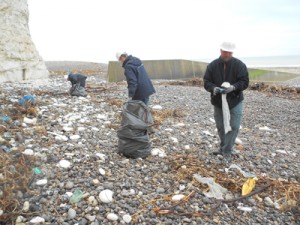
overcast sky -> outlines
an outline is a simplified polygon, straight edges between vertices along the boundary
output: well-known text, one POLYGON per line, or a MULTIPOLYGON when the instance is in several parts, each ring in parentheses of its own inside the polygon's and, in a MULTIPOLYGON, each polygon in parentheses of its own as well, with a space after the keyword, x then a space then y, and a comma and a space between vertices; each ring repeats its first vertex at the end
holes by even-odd
POLYGON ((32 38, 40 54, 44 60, 65 60, 88 61, 106 63, 111 60, 115 60, 115 52, 123 50, 142 59, 191 59, 214 58, 219 57, 219 45, 224 40, 232 40, 238 45, 234 56, 239 57, 288 55, 300 55, 300 0, 125 0, 28 0, 29 12, 29 27, 32 38))

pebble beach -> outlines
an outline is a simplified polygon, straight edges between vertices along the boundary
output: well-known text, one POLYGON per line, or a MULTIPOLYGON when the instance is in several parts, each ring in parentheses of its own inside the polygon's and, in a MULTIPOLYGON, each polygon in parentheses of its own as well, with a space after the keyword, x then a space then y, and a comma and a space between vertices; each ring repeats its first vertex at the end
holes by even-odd
MULTIPOLYGON (((48 80, 23 83, 0 83, 0 105, 2 113, 8 116, 17 115, 14 107, 21 95, 33 95, 36 100, 36 110, 32 115, 26 114, 8 121, 1 121, 0 143, 2 148, 1 157, 18 157, 31 164, 22 165, 28 170, 35 169, 26 180, 27 189, 16 189, 14 195, 18 203, 12 214, 0 205, 0 218, 18 224, 107 224, 179 224, 299 224, 300 166, 299 162, 300 146, 300 101, 278 95, 249 90, 245 91, 243 118, 236 146, 238 156, 228 165, 221 156, 214 156, 209 153, 218 149, 218 138, 213 118, 213 109, 210 103, 210 97, 203 87, 175 86, 159 81, 154 81, 157 92, 151 99, 151 106, 155 119, 162 116, 156 126, 156 132, 150 136, 152 154, 144 159, 129 159, 117 153, 118 143, 117 131, 120 124, 120 116, 122 105, 127 99, 126 83, 108 83, 93 76, 88 77, 87 97, 73 97, 68 94, 70 86, 61 76, 53 76, 48 80), (195 174, 211 178, 228 190, 222 199, 238 199, 231 202, 222 202, 216 207, 218 200, 207 195, 208 187, 195 180, 195 174), (256 183, 257 190, 269 182, 269 187, 252 196, 239 200, 243 183, 249 178, 244 173, 254 174, 258 179, 256 183), (77 193, 79 198, 74 198, 77 193)), ((6 185, 1 182, 0 199, 4 199, 6 185)), ((2 166, 0 173, 0 182, 8 176, 2 166)))

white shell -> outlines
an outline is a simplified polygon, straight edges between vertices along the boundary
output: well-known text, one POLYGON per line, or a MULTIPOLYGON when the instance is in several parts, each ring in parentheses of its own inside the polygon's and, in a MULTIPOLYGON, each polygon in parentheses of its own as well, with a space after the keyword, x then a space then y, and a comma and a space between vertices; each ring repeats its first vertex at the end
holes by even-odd
POLYGON ((113 201, 112 195, 113 197, 113 192, 111 190, 107 189, 102 191, 101 191, 99 195, 99 197, 101 201, 101 202, 105 203, 109 203, 113 201))
POLYGON ((118 220, 118 216, 117 215, 113 213, 109 213, 107 216, 107 219, 110 220, 114 221, 118 220))

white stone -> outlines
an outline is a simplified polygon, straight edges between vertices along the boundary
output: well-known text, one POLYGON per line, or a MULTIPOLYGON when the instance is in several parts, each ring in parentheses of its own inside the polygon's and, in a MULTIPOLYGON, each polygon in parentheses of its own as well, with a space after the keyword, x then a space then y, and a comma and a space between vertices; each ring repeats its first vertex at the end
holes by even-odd
POLYGON ((117 215, 113 213, 109 213, 107 216, 107 219, 113 221, 117 221, 118 220, 118 216, 117 215))
POLYGON ((63 168, 69 168, 71 164, 69 161, 65 160, 60 160, 59 164, 58 165, 63 168))
POLYGON ((206 131, 202 131, 203 133, 209 136, 213 136, 210 132, 205 130, 206 131))
POLYGON ((248 207, 238 206, 237 208, 242 211, 247 212, 251 212, 252 210, 252 208, 248 207))
POLYGON ((164 151, 165 150, 162 150, 158 148, 155 148, 151 150, 151 155, 156 156, 158 155, 160 157, 165 157, 166 155, 164 151))
POLYGON ((46 222, 45 221, 45 219, 41 217, 34 217, 31 221, 30 219, 30 223, 37 224, 46 222))
POLYGON ((65 142, 69 140, 68 137, 67 137, 63 135, 56 135, 55 138, 56 141, 61 142, 65 142))
POLYGON ((28 155, 34 155, 34 153, 32 149, 25 149, 25 152, 24 150, 23 154, 28 155))
POLYGON ((173 129, 169 128, 166 128, 165 131, 169 132, 173 132, 173 129))
POLYGON ((178 143, 178 139, 174 137, 170 137, 170 138, 173 142, 174 143, 178 143))
POLYGON ((31 38, 28 23, 29 13, 27 0, 0 0, 0 31, 1 29, 0 38, 1 53, 0 68, 0 83, 7 81, 12 81, 10 82, 32 79, 37 79, 48 78, 49 74, 45 64, 39 54, 31 38))
POLYGON ((74 219, 76 216, 76 211, 74 209, 70 208, 68 211, 68 218, 70 219, 74 219))
POLYGON ((270 165, 272 165, 273 164, 271 160, 267 160, 270 165))
POLYGON ((100 130, 96 127, 92 127, 92 129, 90 130, 94 131, 98 131, 100 130))
POLYGON ((24 117, 23 122, 27 124, 36 124, 37 120, 36 118, 31 119, 26 117, 24 117))
POLYGON ((266 131, 271 131, 271 129, 269 127, 265 126, 264 127, 260 127, 259 130, 266 131))
POLYGON ((277 153, 287 154, 288 153, 284 150, 276 150, 277 153))
POLYGON ((215 123, 215 120, 213 118, 209 118, 209 120, 213 123, 215 123))
POLYGON ((172 198, 172 201, 180 201, 181 199, 185 197, 184 195, 180 194, 176 195, 175 194, 172 198))
POLYGON ((126 223, 130 223, 132 221, 132 217, 130 215, 126 214, 127 215, 123 215, 123 221, 126 223))
POLYGON ((159 105, 155 105, 151 108, 154 110, 162 110, 163 108, 163 107, 159 105))
POLYGON ((108 119, 107 118, 107 115, 103 114, 98 114, 97 117, 97 119, 104 120, 108 119))
POLYGON ((240 144, 240 145, 244 142, 240 141, 242 140, 237 137, 235 140, 235 144, 240 144))
POLYGON ((78 132, 83 131, 87 129, 84 127, 78 127, 77 130, 80 131, 78 132))
POLYGON ((185 189, 185 185, 180 184, 179 187, 180 192, 181 191, 185 189))
POLYGON ((186 125, 183 123, 178 123, 173 126, 175 127, 184 127, 186 125))
POLYGON ((47 179, 41 179, 43 180, 38 180, 36 183, 36 185, 40 186, 48 184, 47 183, 47 179))
POLYGON ((78 135, 71 135, 70 138, 72 140, 77 140, 81 137, 78 135))
POLYGON ((93 179, 93 184, 97 186, 101 183, 100 182, 98 179, 93 179))
POLYGON ((96 153, 96 157, 97 156, 103 161, 105 161, 106 157, 106 155, 101 153, 96 153))
POLYGON ((190 146, 189 145, 185 145, 184 148, 185 150, 189 150, 190 148, 190 146))
MULTIPOLYGON (((25 218, 22 216, 18 216, 15 222, 17 223, 15 224, 21 223, 25 221, 25 218)), ((1 217, 1 212, 0 215, 1 217)))
POLYGON ((29 210, 30 205, 28 201, 25 201, 23 205, 22 211, 24 212, 28 212, 29 210))
POLYGON ((67 132, 73 131, 74 130, 73 127, 69 127, 65 126, 64 128, 63 126, 63 130, 67 132))
POLYGON ((106 173, 104 169, 100 168, 99 169, 99 173, 104 176, 105 174, 106 173))
POLYGON ((113 192, 110 190, 106 189, 106 190, 101 191, 99 195, 99 197, 101 201, 101 202, 105 203, 109 203, 113 201, 112 195, 113 197, 113 192))

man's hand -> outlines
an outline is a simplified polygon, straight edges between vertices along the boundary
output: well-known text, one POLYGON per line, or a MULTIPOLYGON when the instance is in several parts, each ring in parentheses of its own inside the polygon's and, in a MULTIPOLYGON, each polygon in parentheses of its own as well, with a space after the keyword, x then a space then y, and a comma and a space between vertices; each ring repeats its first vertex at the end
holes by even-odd
POLYGON ((235 87, 232 85, 230 85, 230 87, 224 89, 223 94, 227 94, 235 90, 235 87))
POLYGON ((220 94, 224 92, 224 89, 219 87, 215 87, 213 90, 213 95, 215 95, 220 94))

